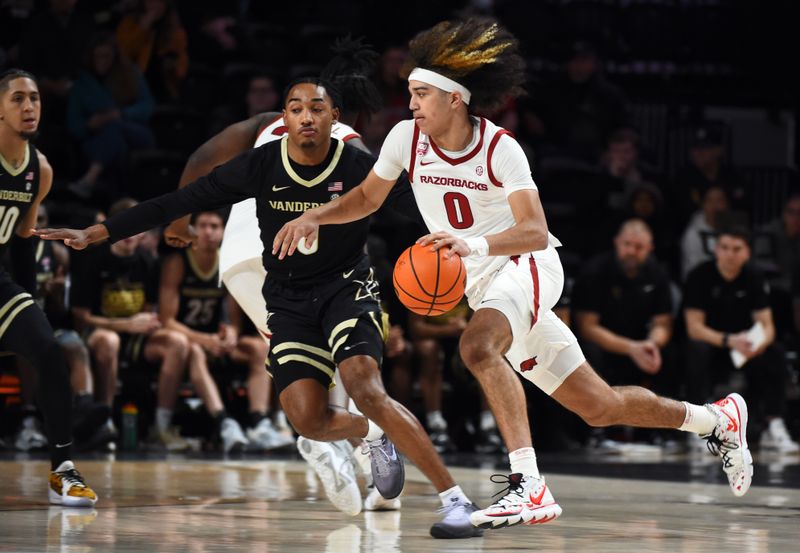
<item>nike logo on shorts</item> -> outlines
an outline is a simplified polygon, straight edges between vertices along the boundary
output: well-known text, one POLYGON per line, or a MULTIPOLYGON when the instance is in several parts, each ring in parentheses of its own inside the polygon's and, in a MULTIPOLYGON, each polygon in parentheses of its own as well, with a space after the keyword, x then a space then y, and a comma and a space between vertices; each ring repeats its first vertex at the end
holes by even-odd
POLYGON ((363 341, 362 342, 358 342, 354 344, 345 346, 341 349, 343 349, 343 351, 347 351, 360 345, 366 344, 369 342, 363 341))
POLYGON ((72 442, 69 442, 65 444, 55 444, 55 446, 53 447, 60 449, 60 448, 64 448, 69 446, 72 445, 72 442))
POLYGON ((353 274, 354 270, 353 268, 351 271, 345 272, 342 273, 344 278, 347 279, 353 274))

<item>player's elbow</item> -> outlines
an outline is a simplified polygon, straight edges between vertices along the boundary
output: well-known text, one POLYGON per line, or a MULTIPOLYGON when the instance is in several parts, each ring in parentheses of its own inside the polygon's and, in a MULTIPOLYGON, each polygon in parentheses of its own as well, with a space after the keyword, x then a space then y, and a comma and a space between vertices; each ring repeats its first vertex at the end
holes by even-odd
POLYGON ((547 249, 549 242, 548 230, 546 224, 538 221, 531 221, 525 223, 523 227, 523 233, 526 243, 525 251, 537 251, 547 249))

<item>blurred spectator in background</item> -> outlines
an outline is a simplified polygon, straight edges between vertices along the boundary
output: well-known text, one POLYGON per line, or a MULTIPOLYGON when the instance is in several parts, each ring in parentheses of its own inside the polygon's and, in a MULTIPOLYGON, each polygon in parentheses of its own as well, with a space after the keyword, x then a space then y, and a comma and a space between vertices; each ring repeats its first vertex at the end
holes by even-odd
POLYGON ((780 339, 789 339, 798 332, 794 323, 791 306, 791 299, 793 280, 799 276, 800 268, 800 193, 789 197, 784 205, 781 216, 763 227, 754 238, 754 257, 757 264, 764 270, 771 288, 771 304, 775 318, 776 329, 780 339))
POLYGON ((78 182, 72 184, 70 188, 77 196, 89 197, 101 175, 108 169, 116 169, 110 176, 121 177, 128 153, 132 150, 154 146, 154 136, 146 124, 153 110, 153 100, 146 82, 137 68, 120 53, 114 34, 100 33, 93 38, 84 55, 86 69, 77 80, 70 93, 67 123, 71 134, 81 142, 84 153, 89 161, 88 169, 78 182))
POLYGON ((572 158, 593 163, 599 158, 612 132, 628 125, 627 101, 622 92, 603 77, 599 58, 593 46, 585 42, 575 42, 564 66, 564 72, 552 81, 543 83, 538 90, 533 91, 533 107, 524 114, 526 132, 535 142, 531 144, 542 157, 558 156, 572 158))
POLYGON ((609 242, 613 240, 623 223, 631 219, 638 219, 643 221, 649 228, 652 235, 653 251, 654 256, 669 269, 670 273, 678 274, 678 257, 677 242, 671 220, 668 216, 660 188, 651 182, 641 181, 629 185, 619 207, 607 220, 605 231, 597 233, 599 238, 606 241, 595 243, 595 250, 602 251, 609 242))
POLYGON ((728 196, 723 188, 716 186, 705 188, 701 202, 701 209, 693 215, 681 238, 681 273, 684 281, 691 270, 703 262, 712 259, 717 231, 723 214, 727 212, 729 208, 728 196))
POLYGON ((265 369, 268 347, 262 337, 243 335, 241 331, 241 313, 224 288, 219 287, 219 248, 223 238, 224 220, 219 212, 201 212, 194 217, 193 226, 197 235, 197 241, 192 247, 171 254, 165 258, 161 270, 159 294, 159 317, 165 329, 172 329, 185 335, 190 340, 189 373, 193 386, 214 421, 214 438, 219 438, 226 453, 236 448, 242 449, 248 446, 255 450, 265 450, 291 445, 295 441, 278 433, 267 416, 271 394, 271 381, 265 369), (246 364, 248 370, 247 389, 251 426, 246 437, 238 421, 228 415, 209 366, 215 363, 228 372, 232 369, 227 360, 246 364), (226 301, 237 316, 228 323, 223 320, 226 301))
POLYGON ((404 46, 390 46, 383 52, 376 71, 376 85, 383 98, 382 120, 387 132, 398 122, 409 118, 410 111, 408 107, 408 82, 400 76, 401 70, 407 59, 408 53, 404 46))
POLYGON ((746 185, 742 178, 730 165, 726 164, 727 154, 724 138, 724 127, 720 124, 708 122, 693 129, 690 139, 688 157, 689 164, 678 172, 672 194, 672 203, 680 221, 686 221, 696 209, 701 207, 706 191, 712 187, 724 188, 730 207, 749 211, 746 185))
MULTIPOLYGON (((164 329, 153 310, 157 302, 157 276, 152 258, 138 249, 142 234, 113 243, 73 254, 72 284, 70 294, 72 312, 86 339, 95 361, 98 400, 112 407, 116 393, 118 370, 121 363, 125 363, 128 375, 121 375, 121 380, 141 379, 142 361, 160 365, 157 392, 156 422, 152 438, 169 451, 187 450, 189 445, 172 425, 172 414, 177 400, 179 387, 186 372, 189 353, 189 340, 176 330, 164 329)), ((137 204, 135 200, 124 198, 111 205, 109 216, 137 204)))
POLYGON ((273 112, 280 112, 282 108, 280 104, 280 92, 273 77, 266 73, 257 73, 250 78, 243 98, 235 105, 229 105, 223 106, 216 110, 210 128, 210 134, 217 134, 230 125, 262 113, 273 112))
POLYGON ((43 120, 47 124, 59 123, 64 120, 69 93, 82 68, 81 61, 88 42, 95 30, 91 21, 75 11, 78 0, 49 0, 48 7, 32 17, 22 36, 20 46, 20 65, 37 76, 48 114, 43 120))
POLYGON ((173 0, 139 0, 136 11, 124 17, 117 28, 116 32, 120 49, 128 58, 134 62, 145 76, 155 97, 160 100, 176 100, 179 96, 181 83, 187 74, 189 65, 187 35, 180 21, 177 9, 173 0))
POLYGON ((701 404, 716 396, 715 386, 722 385, 730 391, 731 378, 735 371, 731 355, 734 350, 744 356, 745 362, 741 367, 746 381, 751 420, 762 414, 768 425, 761 435, 761 448, 787 452, 800 452, 800 446, 790 438, 783 419, 786 408, 786 365, 782 349, 775 341, 775 330, 768 297, 769 288, 762 274, 750 263, 749 231, 740 225, 720 228, 713 259, 700 265, 690 273, 684 289, 684 315, 689 338, 687 354, 687 400, 701 404), (747 334, 756 323, 760 323, 763 333, 763 341, 755 344, 747 334))
POLYGON ((667 274, 652 254, 653 248, 652 235, 646 223, 636 218, 623 223, 614 241, 614 251, 601 254, 592 260, 576 281, 572 296, 572 309, 578 334, 591 345, 584 350, 600 374, 612 385, 644 385, 661 393, 667 393, 666 384, 661 381, 655 384, 655 375, 665 375, 663 351, 671 339, 673 321, 670 282, 667 274))

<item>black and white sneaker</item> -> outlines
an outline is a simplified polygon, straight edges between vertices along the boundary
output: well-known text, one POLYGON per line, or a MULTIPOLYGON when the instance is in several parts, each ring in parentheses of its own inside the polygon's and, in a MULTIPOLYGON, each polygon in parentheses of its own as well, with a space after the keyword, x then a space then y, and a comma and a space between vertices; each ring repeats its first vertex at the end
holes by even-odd
POLYGON ((381 438, 371 441, 365 441, 362 451, 370 455, 371 469, 374 486, 385 499, 393 499, 401 493, 404 485, 404 464, 394 445, 384 434, 381 438))

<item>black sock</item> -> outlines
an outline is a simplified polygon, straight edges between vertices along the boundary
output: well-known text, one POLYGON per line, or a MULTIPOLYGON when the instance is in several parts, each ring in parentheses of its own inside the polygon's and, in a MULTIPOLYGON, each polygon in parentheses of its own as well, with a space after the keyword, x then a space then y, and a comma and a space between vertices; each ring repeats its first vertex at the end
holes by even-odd
POLYGON ((221 430, 222 421, 229 416, 228 415, 224 408, 218 412, 212 415, 213 420, 214 422, 214 426, 215 434, 219 434, 221 430))
POLYGON ((250 411, 250 424, 251 428, 255 428, 265 417, 266 419, 266 414, 262 412, 256 411, 250 411))

